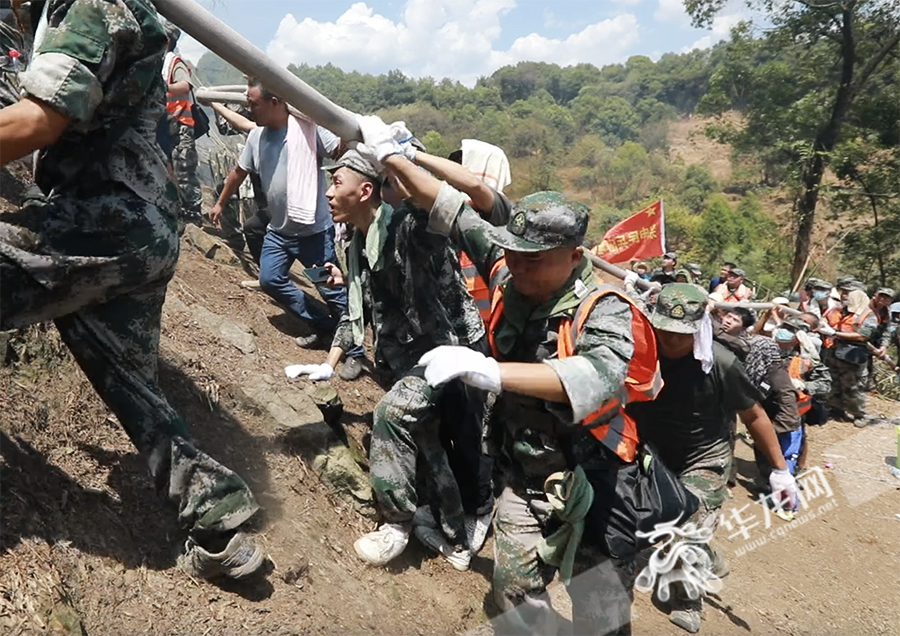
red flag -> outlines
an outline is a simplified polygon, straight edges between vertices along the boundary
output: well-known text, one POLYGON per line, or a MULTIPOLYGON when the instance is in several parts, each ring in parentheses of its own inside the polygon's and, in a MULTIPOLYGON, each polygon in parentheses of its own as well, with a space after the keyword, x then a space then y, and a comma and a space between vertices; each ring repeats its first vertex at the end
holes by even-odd
POLYGON ((619 223, 607 231, 602 241, 592 249, 593 253, 607 261, 616 263, 658 256, 665 254, 665 227, 663 202, 660 200, 619 223))

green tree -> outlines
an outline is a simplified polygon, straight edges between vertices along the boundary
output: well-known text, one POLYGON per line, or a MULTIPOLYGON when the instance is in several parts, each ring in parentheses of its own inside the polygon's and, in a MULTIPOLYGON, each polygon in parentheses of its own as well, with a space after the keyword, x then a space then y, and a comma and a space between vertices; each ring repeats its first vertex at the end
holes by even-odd
MULTIPOLYGON (((793 283, 801 276, 808 262, 822 180, 845 125, 852 114, 854 103, 874 76, 885 71, 900 42, 900 0, 789 0, 777 3, 770 0, 748 0, 750 6, 765 13, 765 19, 774 26, 771 32, 763 41, 753 42, 747 30, 734 32, 733 42, 739 50, 762 53, 754 60, 741 55, 734 59, 739 66, 719 74, 716 93, 706 104, 720 107, 728 101, 726 90, 740 90, 748 125, 732 136, 741 148, 759 148, 776 147, 790 166, 796 187, 797 230, 791 274, 793 283)), ((724 0, 686 0, 685 5, 696 26, 708 26, 725 4, 724 0)))
POLYGON ((723 195, 716 195, 711 198, 709 204, 703 212, 697 230, 697 244, 702 253, 706 255, 706 263, 710 265, 720 262, 723 254, 729 247, 737 243, 744 233, 744 227, 723 195))

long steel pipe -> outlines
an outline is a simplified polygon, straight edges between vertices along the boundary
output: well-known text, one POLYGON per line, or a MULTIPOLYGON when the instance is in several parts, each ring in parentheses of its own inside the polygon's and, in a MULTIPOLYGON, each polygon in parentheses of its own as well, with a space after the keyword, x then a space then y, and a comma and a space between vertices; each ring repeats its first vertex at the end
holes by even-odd
POLYGON ((158 12, 230 64, 250 76, 258 78, 270 90, 326 128, 333 132, 345 141, 361 141, 362 137, 354 114, 330 101, 304 82, 266 56, 262 51, 195 2, 191 0, 152 0, 158 12))
MULTIPOLYGON (((717 309, 726 309, 740 307, 756 310, 767 310, 777 306, 779 310, 792 315, 798 315, 803 312, 783 305, 777 305, 773 303, 759 302, 745 302, 733 303, 719 302, 714 304, 717 309)), ((624 279, 627 272, 623 269, 610 263, 590 252, 586 251, 585 253, 594 266, 603 271, 620 279, 624 279)), ((635 285, 645 291, 649 288, 649 282, 639 278, 635 285)))

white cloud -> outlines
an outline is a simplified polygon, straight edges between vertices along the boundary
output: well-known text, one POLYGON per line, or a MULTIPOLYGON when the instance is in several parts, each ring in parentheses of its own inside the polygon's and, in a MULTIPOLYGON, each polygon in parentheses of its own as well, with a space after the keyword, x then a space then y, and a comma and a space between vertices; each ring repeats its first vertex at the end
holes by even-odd
POLYGON ((616 4, 627 6, 636 6, 642 2, 642 0, 611 0, 616 4))
POLYGON ((516 5, 515 0, 407 0, 400 20, 393 21, 377 13, 362 1, 354 4, 333 22, 320 22, 307 18, 299 21, 290 13, 284 17, 266 51, 278 63, 334 64, 347 70, 378 73, 397 68, 411 76, 451 77, 470 85, 480 76, 488 75, 501 66, 527 60, 554 62, 565 65, 587 62, 599 65, 618 61, 639 38, 639 25, 635 15, 625 14, 590 25, 566 38, 552 39, 534 33, 516 39, 506 51, 497 49, 496 44, 502 33, 502 20, 516 5))
POLYGON ((178 40, 178 49, 182 57, 187 60, 192 64, 196 66, 200 59, 208 50, 205 46, 186 33, 183 33, 178 40))
POLYGON ((653 16, 656 21, 661 22, 688 22, 688 16, 684 8, 683 0, 658 0, 658 7, 653 16))
POLYGON ((708 34, 700 38, 690 45, 683 48, 682 53, 686 53, 698 49, 705 49, 710 48, 719 42, 730 38, 731 29, 743 20, 747 19, 748 15, 740 13, 735 14, 715 16, 708 34))

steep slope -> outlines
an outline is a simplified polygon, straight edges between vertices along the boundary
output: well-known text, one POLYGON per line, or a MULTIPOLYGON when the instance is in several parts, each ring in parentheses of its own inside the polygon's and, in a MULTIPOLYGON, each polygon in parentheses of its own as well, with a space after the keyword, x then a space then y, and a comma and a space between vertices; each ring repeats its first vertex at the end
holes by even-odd
MULTIPOLYGON (((468 572, 460 574, 413 542, 398 562, 383 570, 360 565, 351 542, 375 525, 361 466, 372 409, 384 389, 368 375, 356 383, 333 382, 344 404, 339 426, 330 429, 316 405, 334 397, 283 376, 286 364, 318 362, 325 353, 301 351, 291 341, 303 328, 262 294, 241 289, 241 259, 203 233, 192 229, 182 240, 182 254, 164 311, 160 379, 167 396, 188 421, 201 446, 247 477, 265 509, 257 527, 275 568, 264 583, 215 585, 182 574, 174 565, 183 535, 147 481, 143 462, 66 351, 51 324, 13 333, 0 352, 12 360, 0 369, 0 510, 0 630, 6 634, 59 633, 255 634, 272 633, 491 633, 483 623, 493 610, 489 597, 492 547, 490 541, 468 572), (349 448, 338 442, 333 430, 347 433, 349 448)), ((747 541, 719 529, 733 572, 706 612, 704 630, 718 634, 770 633, 886 633, 898 620, 895 596, 900 577, 895 566, 900 547, 894 523, 896 485, 883 461, 897 449, 893 428, 882 427, 863 432, 834 423, 813 431, 810 465, 834 462, 832 485, 840 506, 795 529, 775 518, 771 533, 783 528, 782 535, 748 555, 737 552, 747 541), (862 492, 868 497, 861 507, 853 497, 862 492)), ((680 634, 645 594, 637 593, 634 633, 680 634)), ((752 450, 739 443, 741 481, 726 513, 751 505, 752 450)), ((898 416, 897 403, 873 401, 873 407, 898 416)), ((554 599, 565 616, 565 595, 555 586, 554 599)))

